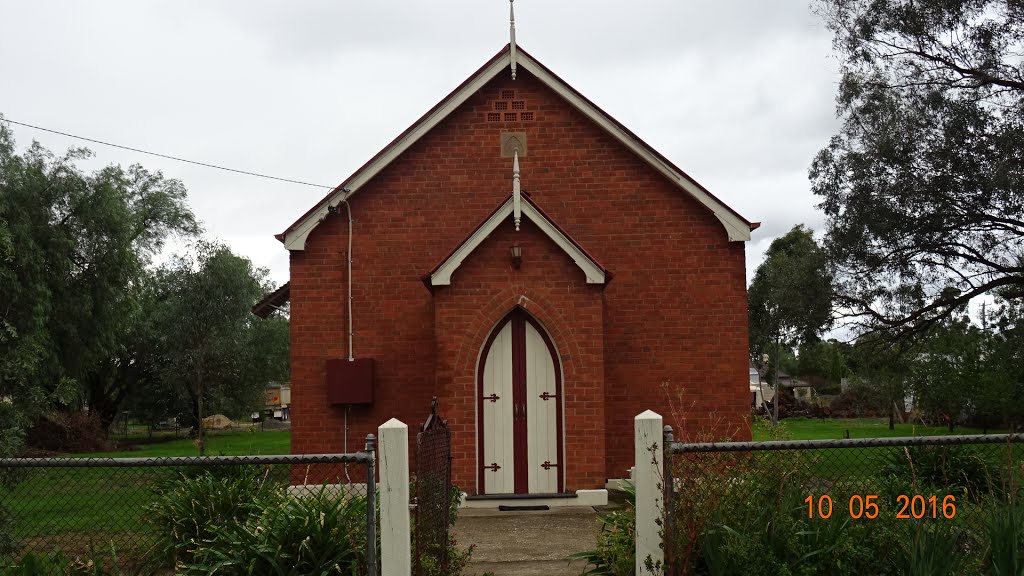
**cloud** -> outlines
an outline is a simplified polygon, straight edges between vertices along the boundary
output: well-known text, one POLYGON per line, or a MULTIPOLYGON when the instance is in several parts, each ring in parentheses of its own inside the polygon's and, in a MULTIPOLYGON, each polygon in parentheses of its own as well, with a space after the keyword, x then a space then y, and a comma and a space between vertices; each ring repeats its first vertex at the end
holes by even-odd
MULTIPOLYGON (((5 86, 0 111, 13 119, 201 161, 332 186, 340 182, 492 56, 508 41, 508 2, 481 0, 341 2, 323 0, 231 2, 225 1, 144 2, 106 0, 87 3, 5 3, 0 52, 13 56, 0 61, 5 86)), ((823 220, 809 191, 806 172, 812 158, 837 129, 833 102, 838 76, 827 30, 802 2, 709 1, 546 2, 519 0, 516 5, 518 39, 533 55, 742 214, 765 223, 747 246, 749 270, 754 270, 770 240, 799 222, 818 228, 823 220)), ((98 155, 87 166, 137 162, 184 181, 190 192, 190 203, 209 231, 269 270, 277 284, 288 280, 288 253, 272 238, 323 196, 326 190, 252 178, 92 145, 98 155)), ((17 127, 14 132, 23 146, 36 138, 55 151, 82 143, 17 127)))

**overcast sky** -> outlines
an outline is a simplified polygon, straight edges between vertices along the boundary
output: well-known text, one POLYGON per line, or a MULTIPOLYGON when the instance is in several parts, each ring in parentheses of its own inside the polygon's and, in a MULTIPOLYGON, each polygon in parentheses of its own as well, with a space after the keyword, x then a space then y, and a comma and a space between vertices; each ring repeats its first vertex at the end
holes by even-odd
MULTIPOLYGON (((219 165, 332 186, 341 182, 508 43, 508 0, 366 1, 24 1, 0 0, 0 112, 10 119, 97 139, 219 165)), ((689 0, 581 1, 519 0, 516 4, 517 40, 531 54, 748 219, 764 223, 747 245, 748 281, 771 240, 799 222, 820 230, 823 219, 810 192, 806 168, 839 126, 833 111, 839 66, 831 51, 831 37, 806 0, 689 0)), ((138 163, 186 183, 191 206, 211 237, 218 237, 259 266, 266 266, 277 284, 288 280, 288 252, 273 238, 321 198, 327 190, 254 178, 90 144, 97 157, 84 167, 138 163)), ((81 142, 13 125, 20 149, 37 140, 56 152, 81 142)))

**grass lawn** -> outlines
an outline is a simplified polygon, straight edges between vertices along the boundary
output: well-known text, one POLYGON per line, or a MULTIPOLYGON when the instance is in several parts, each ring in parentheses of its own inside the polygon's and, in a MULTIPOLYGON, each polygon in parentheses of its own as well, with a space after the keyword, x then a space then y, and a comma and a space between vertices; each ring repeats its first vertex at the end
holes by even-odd
MULTIPOLYGON (((950 434, 947 427, 934 427, 917 424, 904 424, 896 423, 895 430, 888 430, 888 418, 827 419, 792 418, 781 420, 781 426, 789 439, 798 440, 821 439, 841 439, 848 430, 850 438, 900 437, 946 435, 950 434)), ((766 426, 755 426, 753 436, 754 441, 770 440, 770 434, 766 426)), ((982 429, 955 427, 953 434, 982 434, 982 429)), ((1001 433, 1006 431, 998 430, 989 430, 990 433, 1001 433)))
MULTIPOLYGON (((49 543, 58 542, 63 549, 78 551, 94 546, 104 549, 112 540, 125 552, 142 549, 148 539, 149 528, 143 520, 145 507, 158 495, 160 483, 174 477, 181 469, 177 468, 41 468, 23 469, 16 473, 18 481, 13 488, 0 483, 0 507, 5 508, 15 517, 14 535, 30 543, 42 539, 49 543)), ((290 431, 251 430, 209 433, 207 437, 207 455, 274 455, 290 453, 290 431)), ((75 457, 151 458, 177 456, 198 456, 198 449, 190 438, 171 439, 157 437, 153 443, 132 444, 130 450, 111 452, 68 455, 75 457)), ((287 482, 287 471, 282 469, 283 481, 287 482)))
MULTIPOLYGON (((888 418, 826 419, 793 418, 780 420, 781 431, 773 431, 767 421, 758 422, 753 429, 753 440, 758 441, 777 439, 806 440, 821 439, 842 439, 848 433, 850 438, 867 438, 933 436, 950 435, 948 428, 896 423, 894 430, 888 430, 888 418)), ((792 467, 805 467, 818 477, 836 480, 843 478, 857 478, 864 481, 875 477, 879 471, 895 462, 900 463, 907 461, 906 450, 894 447, 859 447, 788 451, 776 454, 761 452, 756 457, 767 462, 783 462, 792 467)), ((1006 446, 992 445, 978 446, 955 446, 948 449, 950 455, 978 457, 978 464, 985 462, 998 467, 1005 462, 1006 446)), ((982 429, 956 427, 953 433, 959 435, 981 435, 982 429)), ((1024 444, 1015 444, 1012 449, 1015 460, 1024 455, 1024 444)), ((992 429, 991 434, 1006 432, 992 429)))
MULTIPOLYGON (((206 456, 226 455, 278 455, 291 453, 290 434, 288 430, 265 431, 251 430, 224 432, 208 432, 206 436, 206 456)), ((198 448, 192 439, 184 438, 171 440, 161 439, 157 442, 136 444, 126 451, 83 454, 74 455, 81 457, 134 457, 147 458, 181 456, 199 456, 198 448)))

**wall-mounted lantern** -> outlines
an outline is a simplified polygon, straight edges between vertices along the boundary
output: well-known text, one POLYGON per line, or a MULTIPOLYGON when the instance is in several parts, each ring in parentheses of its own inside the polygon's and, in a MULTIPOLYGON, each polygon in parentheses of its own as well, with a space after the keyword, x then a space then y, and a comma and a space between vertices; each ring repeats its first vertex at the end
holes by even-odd
POLYGON ((510 253, 513 267, 516 269, 520 268, 522 261, 522 248, 518 245, 513 245, 510 250, 510 253))

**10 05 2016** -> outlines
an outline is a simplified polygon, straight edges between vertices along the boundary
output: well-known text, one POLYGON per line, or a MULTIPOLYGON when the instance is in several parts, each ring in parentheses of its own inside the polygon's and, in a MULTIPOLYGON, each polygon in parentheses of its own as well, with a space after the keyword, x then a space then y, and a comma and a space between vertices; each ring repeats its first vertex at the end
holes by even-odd
MULTIPOLYGON (((897 519, 907 519, 938 518, 953 519, 957 512, 955 495, 938 496, 934 495, 926 496, 918 494, 911 495, 901 494, 897 496, 895 510, 897 519)), ((879 496, 874 494, 864 495, 855 494, 849 497, 847 508, 849 516, 854 519, 876 519, 882 512, 879 505, 879 496)), ((819 518, 826 519, 831 517, 836 507, 833 498, 827 494, 817 495, 809 495, 804 501, 807 506, 808 518, 819 518)))

